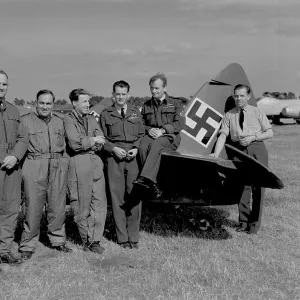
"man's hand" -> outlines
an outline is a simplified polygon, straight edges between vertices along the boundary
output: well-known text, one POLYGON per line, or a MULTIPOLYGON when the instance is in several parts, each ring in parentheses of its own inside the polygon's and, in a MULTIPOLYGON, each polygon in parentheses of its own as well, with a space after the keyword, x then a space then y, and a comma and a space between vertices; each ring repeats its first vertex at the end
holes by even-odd
POLYGON ((150 136, 151 137, 154 139, 156 138, 158 128, 150 128, 148 131, 148 133, 150 136))
POLYGON ((1 165, 1 169, 7 168, 8 169, 12 169, 16 164, 18 160, 17 159, 15 156, 8 156, 3 160, 3 164, 1 165))
POLYGON ((239 142, 240 144, 241 145, 245 147, 249 145, 250 143, 255 141, 255 136, 251 135, 251 136, 242 137, 239 142))
POLYGON ((94 140, 96 144, 100 144, 104 145, 106 141, 105 142, 105 137, 103 136, 98 136, 94 137, 94 140))
POLYGON ((117 147, 114 147, 112 151, 113 151, 113 152, 117 157, 117 158, 121 159, 125 158, 127 154, 125 150, 121 148, 117 147))
POLYGON ((218 156, 214 153, 210 153, 209 156, 217 158, 218 156))
POLYGON ((127 157, 129 158, 133 158, 137 155, 138 151, 138 150, 139 149, 135 148, 130 150, 127 152, 127 157))
POLYGON ((163 135, 162 130, 163 129, 155 128, 150 128, 148 131, 149 135, 154 139, 156 139, 161 136, 163 135))

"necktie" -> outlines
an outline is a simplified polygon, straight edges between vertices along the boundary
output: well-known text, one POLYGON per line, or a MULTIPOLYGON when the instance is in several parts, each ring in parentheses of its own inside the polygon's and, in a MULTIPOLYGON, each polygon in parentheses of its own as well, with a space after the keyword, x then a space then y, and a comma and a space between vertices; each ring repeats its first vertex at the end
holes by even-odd
POLYGON ((124 120, 125 117, 125 113, 124 108, 121 108, 121 115, 124 120))
POLYGON ((239 119, 239 124, 241 129, 243 130, 244 117, 244 113, 243 109, 240 110, 239 119))

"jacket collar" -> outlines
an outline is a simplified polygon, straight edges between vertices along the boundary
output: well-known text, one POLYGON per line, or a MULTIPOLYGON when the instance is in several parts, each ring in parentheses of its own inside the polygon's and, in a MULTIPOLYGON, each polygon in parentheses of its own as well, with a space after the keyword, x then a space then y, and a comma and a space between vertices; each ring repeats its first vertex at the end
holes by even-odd
MULTIPOLYGON (((123 118, 122 117, 118 111, 116 106, 115 105, 114 103, 113 105, 108 108, 107 110, 110 114, 111 115, 119 118, 123 118)), ((127 117, 132 114, 131 113, 133 110, 133 106, 129 103, 127 101, 127 108, 125 117, 127 118, 127 117)))
POLYGON ((82 124, 83 124, 83 117, 77 112, 75 108, 73 108, 71 112, 74 117, 82 124))
MULTIPOLYGON (((166 93, 165 92, 165 97, 161 102, 161 104, 166 104, 171 102, 171 100, 170 96, 166 93)), ((157 100, 152 97, 151 100, 151 104, 153 105, 157 105, 156 102, 157 104, 157 100)))

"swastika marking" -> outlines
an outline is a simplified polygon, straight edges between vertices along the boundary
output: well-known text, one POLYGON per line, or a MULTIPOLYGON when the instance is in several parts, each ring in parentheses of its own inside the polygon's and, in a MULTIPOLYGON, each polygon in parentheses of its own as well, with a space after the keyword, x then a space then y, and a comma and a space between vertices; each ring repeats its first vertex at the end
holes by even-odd
POLYGON ((200 144, 206 148, 208 147, 213 138, 217 132, 220 126, 223 115, 207 104, 198 98, 195 98, 193 102, 194 102, 191 106, 186 113, 186 124, 183 132, 195 140, 200 144))

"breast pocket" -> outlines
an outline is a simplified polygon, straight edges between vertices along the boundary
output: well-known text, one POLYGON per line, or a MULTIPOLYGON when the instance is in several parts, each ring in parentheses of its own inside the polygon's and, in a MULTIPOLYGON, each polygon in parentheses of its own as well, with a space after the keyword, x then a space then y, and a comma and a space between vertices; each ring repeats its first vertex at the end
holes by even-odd
POLYGON ((19 119, 13 116, 8 116, 7 123, 8 121, 7 128, 8 129, 12 130, 13 135, 14 136, 9 138, 11 138, 15 137, 17 132, 18 132, 19 125, 20 123, 19 119))
MULTIPOLYGON (((29 134, 29 141, 31 145, 32 145, 34 149, 38 149, 41 150, 46 148, 46 143, 45 138, 46 138, 42 129, 29 129, 28 136, 29 134)), ((48 145, 48 142, 47 143, 48 145)))
POLYGON ((162 120, 164 124, 171 123, 174 121, 175 112, 175 107, 165 107, 167 108, 162 108, 162 120))
POLYGON ((146 125, 151 126, 153 126, 155 122, 154 113, 153 111, 148 111, 150 112, 147 112, 143 115, 145 115, 146 125))
POLYGON ((118 118, 119 119, 115 119, 107 123, 107 128, 108 136, 112 138, 115 137, 119 136, 122 133, 123 129, 123 124, 122 120, 118 118))
POLYGON ((140 124, 139 123, 140 119, 138 118, 134 118, 130 119, 127 119, 128 122, 127 123, 128 132, 133 135, 136 136, 138 136, 139 132, 139 128, 140 124))

